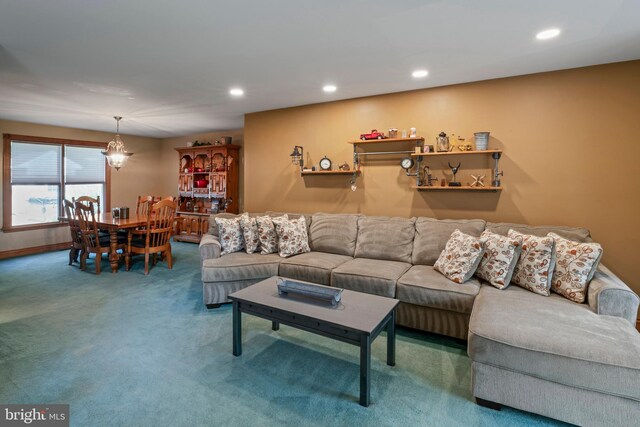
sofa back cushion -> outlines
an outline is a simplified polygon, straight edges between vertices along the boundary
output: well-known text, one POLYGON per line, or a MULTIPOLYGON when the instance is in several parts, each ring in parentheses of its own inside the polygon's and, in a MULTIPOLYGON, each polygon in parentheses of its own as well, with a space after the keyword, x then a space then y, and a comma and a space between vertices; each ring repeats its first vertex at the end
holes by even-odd
POLYGON ((355 252, 358 228, 358 219, 360 215, 354 214, 328 214, 318 213, 312 215, 311 223, 309 231, 309 242, 312 251, 317 251, 349 256, 353 256, 355 252))
POLYGON ((464 233, 478 238, 485 229, 486 221, 478 219, 467 220, 441 219, 443 220, 425 217, 418 217, 415 224, 416 233, 413 245, 413 253, 411 262, 415 265, 434 265, 441 253, 445 248, 447 242, 455 230, 458 229, 464 233))
POLYGON ((415 232, 415 218, 381 217, 358 217, 358 233, 356 246, 354 256, 357 258, 366 258, 395 261, 410 263, 415 232))
POLYGON ((585 228, 562 226, 532 226, 523 224, 505 223, 494 223, 488 222, 486 226, 487 230, 497 234, 508 235, 508 231, 511 229, 523 234, 528 234, 541 237, 546 237, 549 232, 555 233, 567 239, 583 243, 592 241, 589 230, 585 228))

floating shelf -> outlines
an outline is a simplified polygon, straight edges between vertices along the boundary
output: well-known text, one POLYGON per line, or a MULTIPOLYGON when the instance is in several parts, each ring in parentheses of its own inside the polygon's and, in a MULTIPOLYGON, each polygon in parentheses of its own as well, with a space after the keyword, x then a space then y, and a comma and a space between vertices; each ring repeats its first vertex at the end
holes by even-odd
POLYGON ((411 156, 413 157, 426 156, 424 157, 437 156, 443 156, 462 155, 485 154, 502 153, 502 150, 495 149, 491 150, 483 150, 467 151, 445 152, 421 153, 412 153, 411 156))
POLYGON ((440 186, 416 186, 414 185, 410 188, 420 191, 471 191, 490 192, 494 192, 501 191, 503 187, 474 187, 466 186, 456 187, 444 186, 446 187, 440 186))
POLYGON ((414 138, 388 138, 384 139, 362 140, 356 140, 348 141, 349 144, 359 145, 366 144, 384 143, 405 142, 423 142, 425 138, 421 137, 414 138))
MULTIPOLYGON (((321 171, 315 170, 317 171, 302 171, 301 174, 302 176, 309 175, 353 175, 354 171, 353 170, 347 171, 325 171, 319 170, 321 171)), ((360 171, 356 171, 356 175, 360 173, 360 171)))

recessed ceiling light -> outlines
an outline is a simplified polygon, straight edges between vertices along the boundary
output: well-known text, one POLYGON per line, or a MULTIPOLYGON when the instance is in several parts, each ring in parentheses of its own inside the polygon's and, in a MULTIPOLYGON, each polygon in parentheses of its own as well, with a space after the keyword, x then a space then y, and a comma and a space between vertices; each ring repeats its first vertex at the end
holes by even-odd
POLYGON ((556 28, 551 28, 553 29, 548 29, 537 33, 536 38, 539 40, 545 40, 550 39, 556 37, 560 34, 560 30, 556 28))
POLYGON ((232 88, 229 92, 231 95, 236 96, 240 96, 244 95, 244 90, 239 88, 232 88))
POLYGON ((412 75, 415 78, 422 78, 427 76, 428 75, 428 71, 426 70, 417 70, 413 72, 412 75))
POLYGON ((335 92, 337 89, 338 88, 334 85, 326 85, 323 87, 323 91, 329 93, 335 92))

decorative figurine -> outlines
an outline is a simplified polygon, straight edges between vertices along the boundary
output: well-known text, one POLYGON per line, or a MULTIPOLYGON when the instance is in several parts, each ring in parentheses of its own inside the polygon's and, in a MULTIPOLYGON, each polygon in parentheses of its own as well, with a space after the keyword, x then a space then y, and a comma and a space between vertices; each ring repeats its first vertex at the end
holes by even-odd
POLYGON ((417 136, 417 129, 415 127, 411 127, 409 137, 412 138, 416 138, 417 136))
POLYGON ((450 151, 449 139, 446 134, 445 132, 440 132, 440 133, 437 138, 436 136, 437 146, 437 151, 440 152, 446 152, 450 151))
POLYGON ((389 138, 397 138, 398 136, 398 129, 396 128, 389 128, 388 135, 389 133, 389 138))
POLYGON ((360 137, 361 140, 385 139, 386 138, 383 132, 379 132, 375 129, 374 129, 369 133, 361 134, 360 137))
POLYGON ((475 176, 477 175, 471 175, 471 176, 474 180, 472 184, 471 183, 471 187, 484 187, 485 185, 484 183, 485 175, 481 175, 475 176))
POLYGON ((460 161, 457 166, 452 166, 448 161, 448 166, 449 166, 452 172, 453 176, 453 181, 449 182, 448 186, 456 187, 460 187, 461 183, 456 181, 456 175, 461 165, 460 161))
POLYGON ((350 169, 350 167, 346 161, 344 163, 338 166, 338 169, 342 171, 349 171, 350 169))

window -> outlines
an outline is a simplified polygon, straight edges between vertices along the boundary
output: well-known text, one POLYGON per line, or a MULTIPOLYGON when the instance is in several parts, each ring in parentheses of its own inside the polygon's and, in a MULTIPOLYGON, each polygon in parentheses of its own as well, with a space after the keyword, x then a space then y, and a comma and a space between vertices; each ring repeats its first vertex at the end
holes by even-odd
POLYGON ((105 159, 101 152, 107 145, 102 143, 44 138, 4 134, 3 215, 3 231, 16 231, 59 226, 58 218, 63 215, 63 200, 86 195, 93 197, 100 196, 102 212, 109 207, 109 170, 106 165, 105 159))

